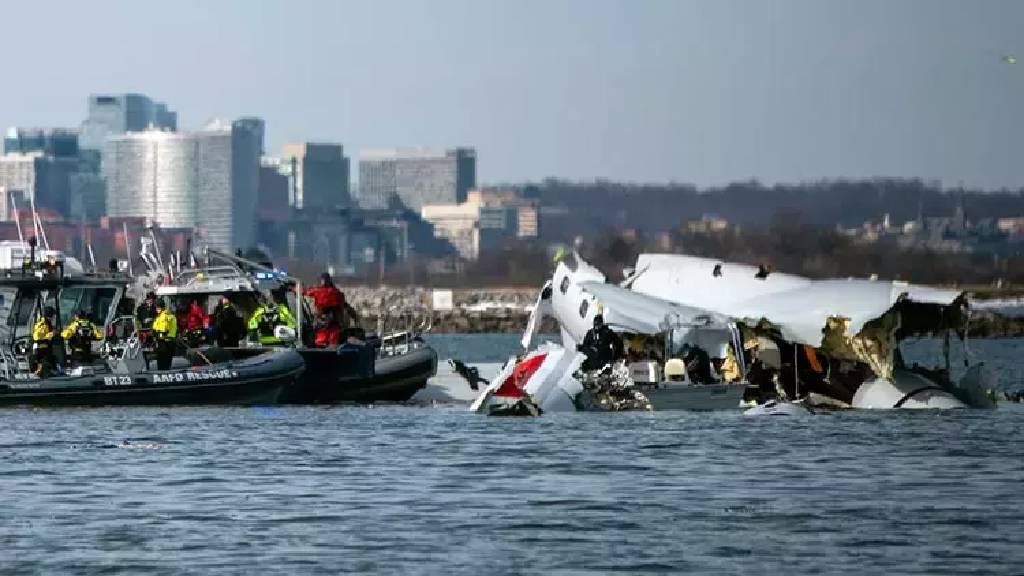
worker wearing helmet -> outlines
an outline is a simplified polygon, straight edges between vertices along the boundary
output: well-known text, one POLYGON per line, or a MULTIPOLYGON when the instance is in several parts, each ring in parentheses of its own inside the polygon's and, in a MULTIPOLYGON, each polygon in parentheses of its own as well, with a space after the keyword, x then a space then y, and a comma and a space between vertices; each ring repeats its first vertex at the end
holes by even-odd
POLYGON ((593 327, 586 334, 582 343, 576 347, 588 357, 580 368, 588 371, 601 369, 605 366, 624 358, 624 347, 621 338, 605 324, 602 314, 596 314, 593 320, 593 327))
POLYGON ((48 377, 53 371, 56 364, 53 346, 56 335, 55 326, 56 310, 51 307, 46 307, 41 315, 34 324, 31 335, 32 344, 31 357, 31 367, 33 374, 43 378, 48 377))
POLYGON ((341 329, 359 325, 360 319, 353 307, 347 302, 344 293, 336 287, 330 274, 325 272, 321 274, 319 286, 305 289, 304 294, 313 300, 318 316, 329 312, 339 324, 341 329))
POLYGON ((260 343, 266 345, 279 345, 283 343, 275 333, 275 327, 280 326, 285 326, 296 329, 296 321, 287 304, 286 294, 284 290, 276 290, 271 293, 273 301, 261 304, 254 312, 248 323, 250 333, 257 335, 260 343))
POLYGON ((177 336, 178 332, 176 318, 167 308, 162 300, 157 300, 154 305, 158 313, 152 324, 152 331, 155 341, 157 364, 158 370, 166 370, 170 369, 176 347, 177 336))
POLYGON ((89 319, 85 310, 79 309, 71 321, 61 333, 64 340, 69 343, 71 350, 72 362, 81 365, 91 364, 94 360, 92 345, 94 341, 102 340, 103 336, 101 330, 89 319))

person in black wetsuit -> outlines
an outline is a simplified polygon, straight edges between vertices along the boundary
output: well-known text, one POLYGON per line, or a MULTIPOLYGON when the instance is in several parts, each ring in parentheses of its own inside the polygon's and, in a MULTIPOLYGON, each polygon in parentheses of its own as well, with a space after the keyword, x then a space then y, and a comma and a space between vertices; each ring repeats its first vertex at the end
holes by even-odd
POLYGON ((241 340, 245 338, 246 332, 245 322, 227 296, 222 296, 220 301, 216 306, 210 316, 210 322, 213 332, 213 338, 219 347, 238 347, 241 340))
POLYGON ((691 380, 691 381, 703 384, 711 383, 714 381, 711 370, 711 359, 707 352, 701 348, 687 343, 683 345, 682 349, 683 359, 686 364, 686 368, 691 380))
POLYGON ((582 343, 576 349, 586 354, 587 358, 582 365, 582 369, 587 371, 600 369, 624 357, 624 347, 621 338, 604 323, 602 314, 597 314, 594 318, 592 327, 586 334, 582 343))

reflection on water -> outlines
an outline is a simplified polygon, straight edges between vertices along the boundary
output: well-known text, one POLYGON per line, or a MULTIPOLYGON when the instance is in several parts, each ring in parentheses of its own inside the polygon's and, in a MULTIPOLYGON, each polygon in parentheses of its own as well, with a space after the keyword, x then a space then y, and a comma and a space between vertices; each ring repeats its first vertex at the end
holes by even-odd
POLYGON ((737 412, 701 413, 550 414, 538 419, 490 419, 455 409, 389 407, 365 408, 2 410, 0 488, 4 496, 0 524, 0 573, 111 573, 117 568, 143 573, 336 574, 342 571, 441 574, 561 574, 618 572, 888 574, 1019 574, 1024 556, 1024 443, 1020 440, 1024 411, 1017 406, 994 411, 910 412, 850 412, 807 418, 746 418, 737 412))

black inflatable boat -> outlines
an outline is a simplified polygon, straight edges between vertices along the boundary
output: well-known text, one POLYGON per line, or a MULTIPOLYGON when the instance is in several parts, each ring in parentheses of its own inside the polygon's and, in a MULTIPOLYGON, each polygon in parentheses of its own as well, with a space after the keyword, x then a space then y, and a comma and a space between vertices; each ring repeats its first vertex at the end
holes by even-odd
POLYGON ((378 357, 376 347, 371 344, 346 344, 335 349, 300 348, 299 352, 306 364, 306 371, 296 383, 283 391, 279 399, 283 404, 318 404, 342 402, 406 402, 436 374, 437 356, 433 349, 425 345, 409 349, 398 354, 378 357))
POLYGON ((281 393, 301 375, 305 366, 301 356, 292 349, 265 349, 256 354, 247 354, 242 350, 213 350, 203 350, 205 357, 213 362, 161 371, 94 372, 88 368, 76 375, 55 376, 41 379, 32 377, 0 381, 0 406, 28 405, 39 406, 177 405, 227 404, 232 405, 258 405, 275 403, 281 393))

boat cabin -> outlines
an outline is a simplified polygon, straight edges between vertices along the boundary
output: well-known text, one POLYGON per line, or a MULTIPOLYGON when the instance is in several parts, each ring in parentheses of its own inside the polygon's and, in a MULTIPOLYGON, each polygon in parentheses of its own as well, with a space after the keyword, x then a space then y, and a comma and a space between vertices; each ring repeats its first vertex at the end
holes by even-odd
MULTIPOLYGON (((58 333, 70 323, 76 312, 83 311, 88 319, 100 327, 107 326, 132 307, 125 295, 130 278, 119 274, 87 274, 65 275, 62 267, 44 261, 17 271, 8 271, 0 281, 0 337, 2 341, 0 348, 0 370, 5 378, 13 378, 28 371, 33 326, 49 306, 56 311, 54 330, 58 333)), ((58 362, 63 363, 64 346, 55 346, 54 353, 58 362)), ((100 349, 104 341, 92 343, 94 351, 100 349)))

